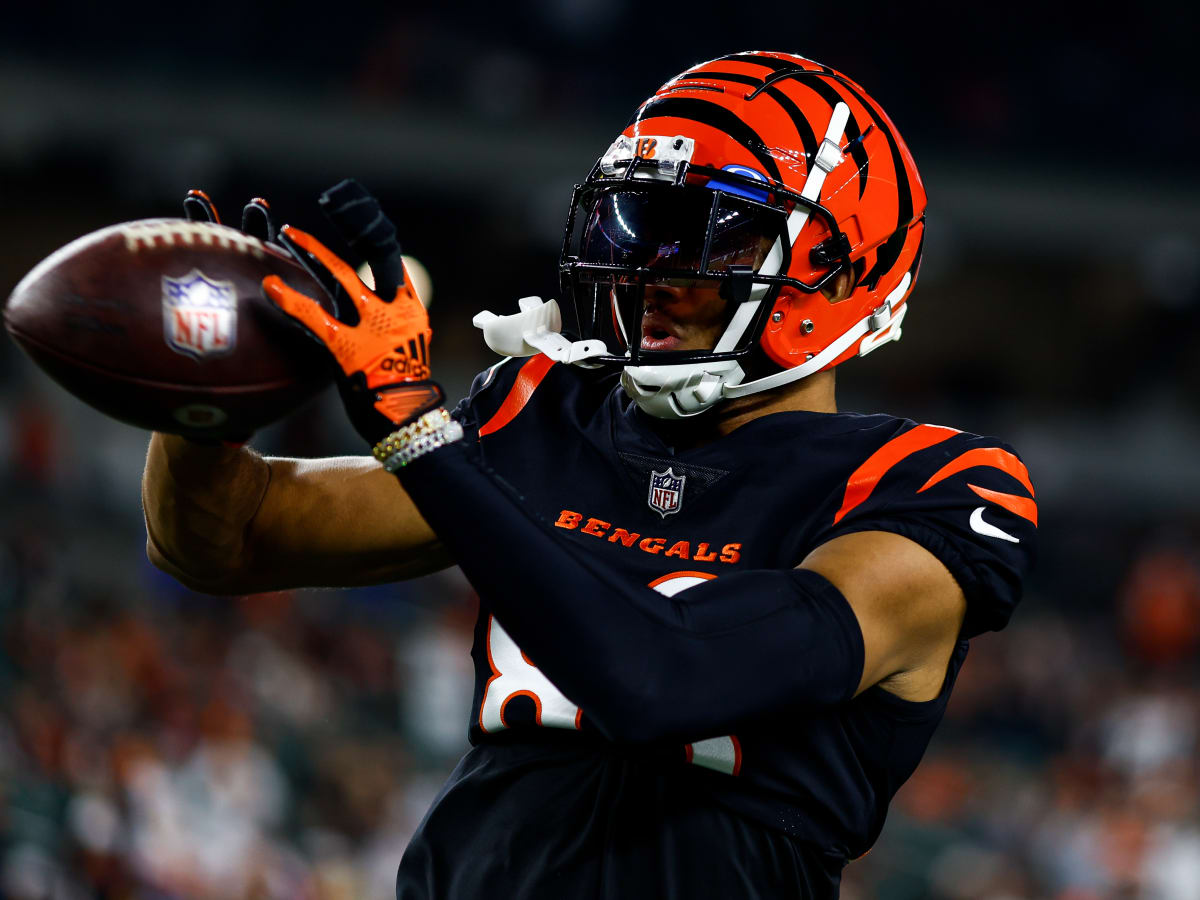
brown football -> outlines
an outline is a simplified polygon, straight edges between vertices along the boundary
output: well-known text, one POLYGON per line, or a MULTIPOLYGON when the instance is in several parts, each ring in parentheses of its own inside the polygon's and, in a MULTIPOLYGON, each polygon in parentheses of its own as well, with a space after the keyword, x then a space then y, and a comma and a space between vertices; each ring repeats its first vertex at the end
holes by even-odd
POLYGON ((240 439, 295 409, 329 381, 329 368, 321 349, 262 296, 260 282, 271 273, 312 297, 324 297, 316 283, 281 249, 226 226, 175 219, 147 219, 110 226, 77 239, 42 261, 15 288, 5 306, 3 321, 15 340, 47 374, 84 402, 117 419, 141 427, 201 438, 240 439))

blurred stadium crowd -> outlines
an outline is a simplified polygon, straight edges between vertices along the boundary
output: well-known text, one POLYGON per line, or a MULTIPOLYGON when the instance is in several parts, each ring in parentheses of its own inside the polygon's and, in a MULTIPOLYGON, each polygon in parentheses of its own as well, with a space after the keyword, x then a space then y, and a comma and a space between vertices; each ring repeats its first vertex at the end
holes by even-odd
MULTIPOLYGON (((211 18, 167 26, 162 8, 136 2, 119 22, 100 6, 81 3, 73 16, 28 3, 8 12, 0 40, 0 234, 0 296, 49 251, 84 232, 123 219, 176 214, 183 190, 202 185, 227 206, 266 193, 287 218, 321 232, 310 199, 342 175, 357 174, 380 194, 434 279, 434 369, 455 395, 490 361, 469 320, 481 307, 506 312, 519 295, 554 292, 553 263, 569 192, 645 93, 686 63, 744 47, 782 43, 852 73, 891 110, 924 170, 931 202, 927 261, 901 344, 844 369, 843 409, 883 410, 1005 437, 1023 453, 1039 492, 1042 561, 1011 628, 975 641, 940 733, 916 776, 900 792, 877 848, 847 869, 846 900, 1195 900, 1200 894, 1200 471, 1194 463, 1200 427, 1200 179, 1181 165, 1157 182, 1132 169, 1145 121, 1166 122, 1177 146, 1194 146, 1198 119, 1171 112, 1195 103, 1196 85, 1184 72, 1195 12, 1147 3, 1121 25, 1042 9, 1039 29, 997 7, 959 41, 939 42, 927 24, 959 9, 935 2, 914 21, 906 7, 880 4, 871 34, 828 5, 765 5, 761 19, 713 27, 714 15, 674 20, 669 46, 636 26, 630 0, 541 0, 516 11, 467 2, 456 16, 343 3, 355 33, 336 43, 279 3, 248 5, 237 28, 211 18)), ((145 562, 137 486, 147 436, 95 414, 49 383, 4 339, 0 356, 0 898, 388 898, 406 839, 465 743, 474 595, 456 573, 380 588, 213 598, 188 592, 145 562)), ((265 452, 301 456, 360 451, 330 395, 254 440, 265 452)))

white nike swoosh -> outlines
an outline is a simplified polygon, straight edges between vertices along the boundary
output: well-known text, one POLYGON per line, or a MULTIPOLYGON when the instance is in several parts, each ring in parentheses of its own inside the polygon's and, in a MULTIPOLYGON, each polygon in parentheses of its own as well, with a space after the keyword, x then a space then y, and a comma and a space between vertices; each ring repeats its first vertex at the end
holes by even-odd
POLYGON ((977 533, 986 536, 1000 539, 1015 543, 1021 542, 1018 538, 985 521, 982 515, 985 507, 981 506, 975 509, 970 517, 970 527, 977 533))

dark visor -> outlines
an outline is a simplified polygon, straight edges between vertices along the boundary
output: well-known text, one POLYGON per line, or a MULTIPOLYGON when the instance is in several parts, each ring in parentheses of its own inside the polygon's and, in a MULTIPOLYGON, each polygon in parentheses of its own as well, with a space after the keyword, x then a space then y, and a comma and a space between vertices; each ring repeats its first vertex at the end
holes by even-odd
POLYGON ((578 214, 581 231, 578 249, 579 262, 589 264, 700 273, 724 270, 733 265, 748 266, 757 271, 777 238, 787 228, 784 212, 733 195, 718 194, 704 187, 679 186, 667 191, 627 190, 599 190, 582 192, 578 214), (705 247, 710 224, 713 230, 705 260, 705 247))

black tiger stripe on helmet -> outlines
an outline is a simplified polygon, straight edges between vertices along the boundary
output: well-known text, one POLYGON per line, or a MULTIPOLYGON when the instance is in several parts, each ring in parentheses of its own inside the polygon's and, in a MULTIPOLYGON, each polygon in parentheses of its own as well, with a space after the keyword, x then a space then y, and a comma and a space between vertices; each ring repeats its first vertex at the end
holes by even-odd
MULTIPOLYGON (((774 74, 764 79, 764 85, 771 85, 786 79, 797 79, 819 93, 832 105, 847 98, 838 91, 831 89, 830 81, 841 86, 865 109, 873 115, 876 124, 887 138, 900 187, 898 192, 900 203, 897 219, 897 230, 913 222, 913 193, 893 129, 877 104, 863 95, 849 79, 827 66, 815 63, 816 69, 806 68, 794 62, 757 54, 739 53, 721 57, 718 61, 735 61, 759 65, 771 69, 774 74)), ((852 158, 861 169, 867 154, 861 144, 853 143, 862 131, 852 115, 854 133, 847 126, 847 136, 852 143, 850 149, 852 158)), ((866 172, 860 186, 860 198, 866 187, 866 172)))
POLYGON ((651 99, 641 107, 631 120, 628 127, 636 125, 647 119, 659 117, 670 117, 693 121, 708 126, 724 133, 740 144, 762 164, 768 176, 782 184, 783 179, 776 162, 769 153, 767 144, 746 122, 726 107, 706 99, 674 97, 667 96, 651 99))
MULTIPOLYGON (((804 148, 806 156, 811 160, 819 150, 819 142, 815 135, 809 122, 797 105, 781 91, 764 85, 763 80, 756 77, 739 73, 720 71, 706 71, 705 79, 723 80, 747 86, 756 89, 745 96, 747 100, 765 87, 767 95, 784 109, 795 128, 804 148)), ((692 88, 685 83, 680 89, 692 88)), ((865 163, 865 152, 862 156, 865 163)))

